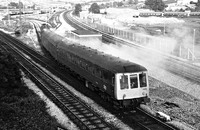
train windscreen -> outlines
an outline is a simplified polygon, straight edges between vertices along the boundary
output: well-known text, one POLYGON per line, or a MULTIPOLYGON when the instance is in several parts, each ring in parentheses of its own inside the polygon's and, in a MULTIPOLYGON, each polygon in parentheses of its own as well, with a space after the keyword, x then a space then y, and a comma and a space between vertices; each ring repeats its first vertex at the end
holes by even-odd
POLYGON ((120 82, 121 90, 126 89, 128 89, 128 75, 122 75, 120 79, 120 82))
POLYGON ((130 75, 130 83, 131 89, 136 88, 138 88, 138 81, 137 74, 133 74, 135 75, 130 75))
POLYGON ((138 88, 147 87, 147 76, 146 78, 147 74, 145 73, 141 73, 139 74, 135 74, 125 75, 121 75, 120 78, 120 88, 121 90, 128 89, 133 89, 138 88), (129 84, 130 82, 130 86, 129 84))

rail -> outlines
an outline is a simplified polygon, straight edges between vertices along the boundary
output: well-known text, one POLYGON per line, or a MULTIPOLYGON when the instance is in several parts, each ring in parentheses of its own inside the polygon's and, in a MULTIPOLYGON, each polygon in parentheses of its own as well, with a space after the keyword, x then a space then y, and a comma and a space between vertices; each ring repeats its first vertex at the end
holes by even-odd
POLYGON ((17 40, 15 40, 9 36, 1 33, 0 34, 2 41, 3 44, 7 43, 8 46, 13 50, 16 55, 17 59, 21 62, 22 68, 28 72, 41 89, 50 97, 53 102, 57 104, 70 119, 81 129, 116 129, 115 127, 106 122, 97 114, 93 111, 78 98, 75 96, 59 83, 50 76, 34 62, 33 61, 33 57, 35 56, 35 59, 40 60, 41 64, 45 64, 39 59, 42 57, 38 58, 34 55, 39 55, 37 53, 33 53, 33 51, 29 52, 30 48, 25 48, 25 46, 20 46, 19 43, 20 42, 16 43, 17 40), (31 55, 31 58, 28 56, 31 55), (19 48, 21 49, 16 49, 19 48))

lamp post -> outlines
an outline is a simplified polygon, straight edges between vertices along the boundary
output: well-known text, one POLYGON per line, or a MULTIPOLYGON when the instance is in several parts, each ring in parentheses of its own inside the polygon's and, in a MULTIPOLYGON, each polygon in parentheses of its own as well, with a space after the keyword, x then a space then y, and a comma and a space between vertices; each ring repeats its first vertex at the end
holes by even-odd
POLYGON ((165 31, 166 29, 165 24, 165 20, 164 22, 164 29, 163 33, 165 36, 165 31))
POLYGON ((194 62, 194 56, 195 58, 194 54, 194 50, 195 42, 195 28, 193 31, 193 39, 192 50, 193 56, 192 54, 192 59, 194 62))
POLYGON ((20 3, 21 5, 21 0, 19 0, 19 11, 20 15, 19 19, 20 25, 20 33, 22 31, 21 18, 21 7, 20 3))

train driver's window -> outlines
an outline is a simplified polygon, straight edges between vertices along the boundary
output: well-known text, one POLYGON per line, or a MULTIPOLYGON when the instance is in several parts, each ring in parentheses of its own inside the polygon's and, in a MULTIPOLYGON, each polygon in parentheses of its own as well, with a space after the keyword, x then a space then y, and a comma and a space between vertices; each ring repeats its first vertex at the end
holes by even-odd
POLYGON ((122 75, 120 78, 120 82, 121 90, 126 89, 128 89, 128 76, 126 75, 122 75))
POLYGON ((136 88, 138 88, 138 83, 137 74, 133 74, 135 75, 130 75, 130 83, 131 89, 136 88))
POLYGON ((145 73, 141 73, 140 75, 139 73, 140 86, 141 87, 147 87, 147 85, 146 74, 145 73))

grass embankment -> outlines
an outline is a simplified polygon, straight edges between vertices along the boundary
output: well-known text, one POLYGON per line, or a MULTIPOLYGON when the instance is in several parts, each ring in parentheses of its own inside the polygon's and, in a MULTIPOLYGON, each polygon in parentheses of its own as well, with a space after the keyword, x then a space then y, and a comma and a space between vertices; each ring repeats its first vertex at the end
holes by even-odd
POLYGON ((43 130, 53 130, 57 129, 58 124, 55 118, 51 117, 47 112, 47 110, 45 102, 38 97, 34 92, 26 87, 23 82, 20 70, 18 66, 18 64, 12 56, 6 52, 5 52, 0 49, 0 129, 3 130, 11 129, 22 130, 40 129, 43 130))

